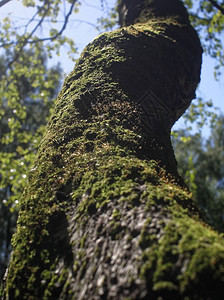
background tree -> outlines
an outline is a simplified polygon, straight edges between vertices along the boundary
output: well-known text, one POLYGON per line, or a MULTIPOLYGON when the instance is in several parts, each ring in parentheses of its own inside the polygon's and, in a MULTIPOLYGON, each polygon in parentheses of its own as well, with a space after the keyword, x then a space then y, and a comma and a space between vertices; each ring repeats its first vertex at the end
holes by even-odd
MULTIPOLYGON (((14 230, 19 204, 18 200, 21 196, 27 181, 27 171, 36 154, 37 146, 41 138, 49 116, 50 111, 59 88, 61 75, 60 65, 47 69, 46 62, 46 57, 43 51, 35 61, 35 54, 30 50, 24 50, 20 55, 20 63, 17 64, 17 69, 13 69, 11 75, 9 74, 11 81, 8 85, 8 89, 2 90, 1 107, 0 134, 1 138, 0 143, 0 156, 1 160, 0 181, 0 193, 1 197, 0 210, 1 217, 0 236, 1 237, 0 250, 1 255, 0 262, 2 275, 7 265, 9 256, 11 249, 11 237, 14 230), (39 69, 38 74, 40 77, 37 85, 37 74, 30 76, 34 69, 39 69), (13 88, 15 89, 13 94, 8 90, 13 88), (18 71, 22 68, 23 69, 22 76, 18 71), (14 100, 10 97, 14 95, 14 100), (27 77, 24 74, 26 71, 27 77)), ((7 61, 7 56, 1 56, 1 64, 0 69, 3 69, 7 61)))
POLYGON ((174 146, 177 160, 178 160, 179 172, 192 191, 196 200, 205 216, 210 224, 220 231, 224 231, 224 187, 223 183, 224 177, 224 168, 223 164, 224 160, 224 120, 223 115, 220 115, 217 121, 217 125, 212 129, 210 137, 206 140, 199 133, 197 134, 191 135, 186 132, 181 132, 178 138, 173 139, 174 146))
POLYGON ((224 12, 223 1, 215 0, 201 0, 195 1, 189 0, 185 0, 184 3, 189 8, 190 16, 192 22, 195 27, 200 32, 200 36, 202 41, 203 48, 206 54, 207 54, 214 58, 216 62, 215 73, 216 79, 221 74, 224 63, 223 39, 222 37, 224 26, 224 12))

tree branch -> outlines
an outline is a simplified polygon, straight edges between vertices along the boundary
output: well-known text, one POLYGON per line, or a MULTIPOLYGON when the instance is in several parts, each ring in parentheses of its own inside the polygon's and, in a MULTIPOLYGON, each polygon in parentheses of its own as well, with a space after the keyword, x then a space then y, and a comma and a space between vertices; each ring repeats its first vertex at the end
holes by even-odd
MULTIPOLYGON (((40 7, 30 20, 28 22, 25 26, 25 32, 27 32, 28 27, 35 19, 37 15, 38 17, 38 13, 39 15, 44 8, 45 2, 42 7, 40 7)), ((45 13, 46 15, 46 11, 47 11, 45 8, 45 13)), ((43 18, 44 17, 40 18, 43 19, 43 18)), ((38 22, 40 21, 39 19, 38 22)))
POLYGON ((66 28, 69 18, 72 13, 74 6, 77 1, 78 0, 73 0, 73 4, 72 2, 70 9, 68 13, 65 17, 65 21, 61 29, 58 33, 58 34, 55 35, 54 39, 56 38, 63 33, 63 32, 66 28))
MULTIPOLYGON (((9 68, 10 68, 13 63, 17 60, 21 52, 27 44, 31 44, 39 42, 49 41, 54 41, 58 36, 62 35, 62 34, 66 28, 69 18, 73 11, 75 3, 77 2, 77 0, 73 0, 73 1, 67 14, 65 17, 63 25, 59 32, 57 32, 54 36, 50 37, 43 38, 39 39, 31 40, 31 38, 36 31, 44 21, 44 19, 46 15, 49 8, 45 9, 44 15, 42 17, 38 22, 38 23, 31 32, 28 36, 28 37, 23 40, 17 42, 17 43, 15 44, 20 45, 20 47, 17 52, 16 52, 14 57, 7 65, 3 73, 9 68)), ((42 10, 44 6, 40 9, 42 10)), ((10 43, 9 45, 12 44, 14 43, 10 43)), ((6 1, 10 1, 12 0, 8 0, 6 1)), ((45 5, 46 1, 44 4, 45 5)), ((3 0, 5 1, 7 0, 3 0)))
POLYGON ((0 7, 4 6, 6 4, 12 0, 3 0, 1 1, 0 2, 0 7))
POLYGON ((209 0, 210 3, 219 10, 220 10, 220 11, 224 16, 224 8, 220 5, 214 0, 209 0))
POLYGON ((191 13, 193 12, 189 13, 189 17, 190 16, 199 20, 207 23, 208 25, 210 23, 212 18, 209 18, 201 17, 196 13, 191 13))
MULTIPOLYGON (((29 39, 32 35, 31 33, 27 39, 26 44, 30 44, 38 42, 46 41, 50 40, 51 41, 55 40, 58 36, 62 35, 63 32, 66 28, 69 18, 72 13, 74 6, 77 1, 78 0, 74 0, 70 7, 69 11, 65 17, 65 19, 62 27, 60 31, 56 34, 54 36, 40 39, 33 40, 29 40, 29 39)), ((40 21, 42 22, 42 18, 40 21)))

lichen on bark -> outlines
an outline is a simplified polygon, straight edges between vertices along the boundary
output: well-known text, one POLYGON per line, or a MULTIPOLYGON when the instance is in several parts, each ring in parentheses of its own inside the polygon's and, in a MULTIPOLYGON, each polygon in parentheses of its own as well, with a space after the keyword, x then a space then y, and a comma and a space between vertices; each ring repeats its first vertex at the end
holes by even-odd
POLYGON ((139 1, 141 15, 132 17, 130 1, 120 1, 120 9, 126 12, 121 21, 132 20, 132 25, 99 36, 85 48, 73 71, 67 78, 59 95, 34 165, 29 174, 29 183, 21 200, 21 209, 16 233, 13 239, 13 253, 6 282, 5 299, 216 299, 223 290, 224 272, 224 238, 205 224, 189 192, 177 174, 176 163, 169 137, 171 127, 191 102, 200 77, 201 47, 197 36, 186 17, 186 11, 179 0, 169 1, 180 8, 180 13, 175 9, 174 14, 160 15, 158 11, 164 1, 139 1), (156 4, 153 15, 151 9, 156 4))

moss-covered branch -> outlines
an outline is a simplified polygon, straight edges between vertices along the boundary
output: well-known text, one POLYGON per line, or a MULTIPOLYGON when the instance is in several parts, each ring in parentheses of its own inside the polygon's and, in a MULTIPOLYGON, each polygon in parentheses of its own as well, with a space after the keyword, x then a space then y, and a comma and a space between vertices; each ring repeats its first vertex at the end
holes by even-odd
MULTIPOLYGON (((97 37, 83 52, 74 70, 66 80, 58 98, 56 106, 40 147, 36 161, 29 174, 29 183, 22 199, 17 231, 13 241, 14 248, 6 284, 5 297, 9 299, 172 299, 216 299, 223 289, 224 273, 224 239, 203 222, 188 190, 184 188, 176 170, 176 164, 169 136, 171 126, 184 111, 194 97, 194 93, 200 77, 201 51, 200 43, 185 14, 163 15, 154 15, 147 22, 145 17, 155 3, 164 2, 142 1, 141 15, 137 16, 137 23, 97 37)), ((176 4, 185 11, 179 1, 169 1, 176 4)), ((127 15, 130 1, 122 1, 126 4, 127 15)))

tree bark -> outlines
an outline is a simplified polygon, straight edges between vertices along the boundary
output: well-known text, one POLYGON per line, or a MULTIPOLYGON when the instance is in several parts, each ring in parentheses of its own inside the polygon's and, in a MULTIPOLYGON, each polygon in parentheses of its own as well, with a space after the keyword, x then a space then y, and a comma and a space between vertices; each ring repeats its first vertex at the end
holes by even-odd
POLYGON ((13 240, 14 248, 8 273, 4 298, 11 299, 179 299, 217 299, 224 291, 224 239, 201 220, 199 212, 189 192, 177 174, 176 163, 170 140, 170 128, 189 105, 195 94, 195 90, 200 79, 200 71, 202 50, 196 33, 189 23, 186 10, 179 0, 124 0, 119 2, 120 22, 124 27, 113 32, 102 34, 86 47, 72 73, 66 79, 39 150, 35 164, 29 174, 29 181, 22 200, 17 230, 13 240))

